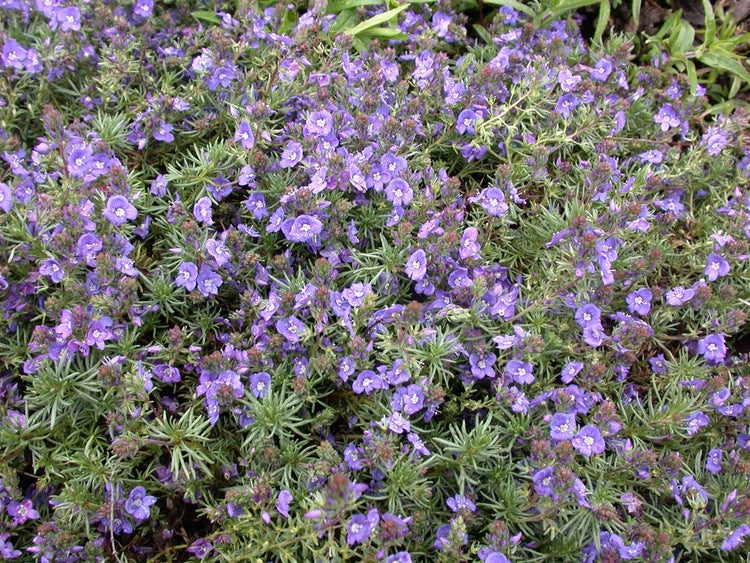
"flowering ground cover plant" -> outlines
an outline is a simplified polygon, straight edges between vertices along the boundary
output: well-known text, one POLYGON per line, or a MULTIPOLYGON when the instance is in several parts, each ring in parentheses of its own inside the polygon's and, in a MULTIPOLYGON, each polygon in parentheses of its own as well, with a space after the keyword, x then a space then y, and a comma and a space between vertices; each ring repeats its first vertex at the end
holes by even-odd
POLYGON ((659 67, 632 65, 625 36, 588 46, 573 19, 535 28, 522 13, 503 7, 476 39, 448 3, 403 5, 393 16, 392 34, 364 47, 332 29, 338 21, 319 3, 302 11, 240 3, 217 13, 186 2, 80 2, 7 0, 2 3, 2 73, 0 128, 0 324, 0 558, 49 561, 388 561, 742 561, 750 539, 750 370, 748 362, 750 159, 747 113, 713 116, 700 89, 693 95, 685 78, 659 67))

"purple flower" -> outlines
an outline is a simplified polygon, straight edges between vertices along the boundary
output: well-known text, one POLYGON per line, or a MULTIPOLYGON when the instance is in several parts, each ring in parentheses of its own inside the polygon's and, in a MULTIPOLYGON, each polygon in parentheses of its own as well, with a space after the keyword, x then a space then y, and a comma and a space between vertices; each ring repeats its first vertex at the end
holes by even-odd
POLYGON ((172 132, 174 126, 161 120, 156 130, 152 134, 154 139, 161 142, 171 142, 174 140, 174 136, 172 132))
POLYGON ((39 513, 33 508, 31 499, 25 499, 21 502, 15 501, 11 501, 7 506, 6 511, 13 519, 12 525, 17 526, 22 524, 29 520, 34 520, 40 517, 39 513))
POLYGON ((353 391, 357 394, 362 394, 363 392, 369 395, 377 390, 386 388, 386 384, 382 377, 372 370, 363 370, 357 377, 353 383, 352 386, 353 391))
POLYGON ((701 139, 701 145, 707 146, 707 151, 710 156, 718 156, 721 152, 729 143, 729 133, 716 126, 710 126, 701 139))
POLYGON ((698 353, 704 356, 707 362, 713 364, 717 364, 724 361, 727 351, 725 343, 725 339, 723 334, 712 334, 698 341, 698 353))
POLYGON ((681 122, 672 105, 668 103, 661 107, 658 113, 653 118, 654 122, 660 125, 662 132, 666 132, 671 128, 680 126, 681 122))
POLYGON ((490 216, 505 216, 509 210, 509 206, 505 201, 505 194, 498 188, 494 187, 490 187, 482 190, 478 197, 473 199, 473 201, 478 201, 480 204, 490 216))
POLYGON ((570 383, 579 372, 580 372, 584 365, 582 362, 570 362, 564 366, 561 373, 561 379, 563 383, 570 383))
POLYGON ((0 181, 0 210, 6 213, 10 212, 13 206, 13 198, 12 193, 10 187, 6 184, 0 181))
POLYGON ((593 325, 600 324, 601 312, 598 307, 592 304, 587 304, 577 308, 575 315, 575 319, 581 328, 585 328, 593 325))
POLYGON ((652 292, 646 288, 642 288, 627 295, 626 300, 628 306, 628 310, 632 313, 644 316, 650 312, 651 304, 651 300, 653 296, 652 292))
POLYGON ((569 93, 564 93, 557 101, 555 111, 561 115, 565 119, 569 118, 572 112, 580 103, 580 99, 575 94, 569 93))
POLYGON ((5 532, 0 535, 0 554, 4 559, 8 560, 16 558, 20 556, 22 552, 14 548, 13 544, 9 540, 10 536, 10 532, 5 532))
POLYGON ((721 277, 726 276, 730 270, 730 265, 722 256, 713 253, 708 256, 706 268, 704 272, 708 280, 712 282, 721 277))
POLYGON ((301 144, 294 141, 290 141, 283 151, 278 165, 282 168, 291 168, 301 161, 303 157, 303 149, 301 144))
POLYGON ((729 536, 724 540, 721 546, 721 549, 727 551, 731 551, 742 545, 744 537, 750 535, 750 525, 747 524, 743 524, 731 532, 729 536))
POLYGON ((142 486, 136 486, 130 493, 127 500, 125 502, 125 511, 137 520, 144 520, 150 516, 150 506, 156 503, 156 497, 146 494, 146 489, 142 486))
POLYGON ((323 138, 327 136, 332 132, 333 126, 333 116, 327 110, 313 111, 307 117, 303 132, 307 135, 317 138, 323 138))
POLYGON ((573 438, 576 434, 577 426, 574 414, 562 413, 557 413, 552 417, 551 424, 551 439, 558 440, 568 440, 573 438))
POLYGON ((510 561, 503 553, 499 552, 491 552, 487 554, 484 560, 484 563, 510 563, 510 561))
POLYGON ((251 193, 245 201, 244 204, 247 210, 252 212, 254 218, 259 220, 268 215, 268 212, 266 208, 266 203, 264 195, 260 193, 251 193))
POLYGON ((5 66, 15 68, 18 70, 23 70, 25 65, 24 64, 27 54, 26 49, 14 39, 10 38, 3 44, 2 57, 5 66))
POLYGON ((426 274, 427 260, 424 250, 419 249, 413 252, 406 262, 405 271, 409 278, 415 281, 422 280, 426 274))
POLYGON ((279 491, 277 499, 276 508, 279 513, 285 518, 289 518, 289 508, 290 502, 294 499, 292 494, 289 490, 283 489, 279 491))
POLYGON ((688 415, 685 419, 686 428, 689 435, 693 435, 697 433, 701 428, 707 426, 710 421, 708 417, 702 412, 698 411, 698 412, 688 415))
POLYGON ((421 388, 415 384, 411 384, 406 387, 400 387, 396 389, 391 404, 392 408, 397 411, 401 410, 409 415, 413 415, 423 408, 424 404, 424 396, 421 388))
POLYGON ((364 542, 369 538, 372 532, 379 522, 379 514, 377 509, 371 509, 367 515, 360 514, 356 514, 352 516, 347 527, 347 542, 349 546, 364 542))
POLYGON ((231 85, 231 81, 237 77, 236 71, 233 65, 226 65, 216 68, 206 82, 206 84, 211 91, 215 91, 220 86, 224 88, 229 88, 231 85))
POLYGON ((244 150, 249 150, 253 148, 255 143, 254 135, 251 127, 248 122, 243 120, 239 124, 233 138, 234 142, 240 142, 244 150))
POLYGON ((110 329, 114 323, 109 316, 104 316, 100 319, 92 322, 89 328, 85 342, 89 346, 96 346, 99 350, 103 350, 105 346, 105 341, 112 339, 113 335, 112 331, 110 329))
POLYGON ((474 512, 476 511, 476 505, 468 498, 462 495, 458 494, 456 496, 450 497, 446 500, 446 503, 453 513, 456 513, 461 511, 474 512))
POLYGON ((573 447, 586 457, 589 457, 593 454, 600 454, 604 452, 605 448, 605 442, 598 428, 592 425, 585 425, 572 440, 573 447))
POLYGON ((494 378, 496 374, 493 367, 496 361, 497 357, 494 353, 486 352, 481 355, 473 351, 469 356, 469 360, 472 376, 478 379, 489 378, 494 378))
POLYGON ((653 164, 658 164, 662 163, 663 159, 663 153, 656 149, 652 149, 638 155, 641 162, 647 162, 653 164))
POLYGON ((278 319, 275 324, 276 330, 290 342, 295 343, 299 342, 306 329, 305 324, 295 316, 290 316, 292 317, 278 319))
POLYGON ((250 387, 252 392, 255 397, 260 399, 268 396, 271 388, 271 376, 266 372, 260 372, 250 375, 250 387))
POLYGON ((686 289, 682 286, 677 286, 666 293, 665 297, 668 304, 672 306, 680 306, 691 300, 695 296, 695 291, 691 288, 686 289))
POLYGON ((534 368, 533 364, 517 360, 511 360, 505 365, 504 374, 518 384, 531 384, 535 379, 533 374, 534 368))
POLYGON ((408 552, 402 551, 391 555, 387 558, 386 563, 412 563, 411 555, 408 552))
POLYGON ((54 18, 50 20, 49 24, 51 29, 56 29, 59 23, 60 30, 64 32, 71 31, 78 31, 81 27, 80 21, 81 17, 80 10, 74 6, 69 6, 64 8, 60 8, 56 10, 54 18))
POLYGON ((150 193, 155 196, 160 198, 165 196, 167 192, 167 188, 168 184, 165 175, 161 174, 155 177, 150 187, 150 193))
POLYGON ((105 209, 102 214, 112 225, 120 225, 126 223, 127 221, 136 219, 138 215, 136 208, 123 196, 119 195, 113 195, 108 200, 105 209))
POLYGON ((596 63, 595 68, 591 70, 590 75, 592 79, 598 81, 602 82, 606 80, 612 71, 612 64, 607 58, 602 58, 596 63))
POLYGON ((281 229, 287 240, 291 242, 309 242, 322 232, 323 225, 319 219, 309 215, 301 215, 293 219, 287 219, 282 222, 281 229))
POLYGON ((198 275, 198 267, 192 262, 183 262, 180 266, 175 281, 175 285, 179 287, 184 287, 188 291, 194 290, 196 286, 198 275))
POLYGON ((207 197, 205 196, 198 199, 195 204, 193 210, 193 214, 197 221, 206 225, 213 225, 212 212, 212 201, 207 197))
POLYGON ((575 91, 578 85, 582 80, 581 76, 574 75, 569 68, 564 68, 559 72, 558 77, 558 82, 562 90, 567 93, 575 91))
POLYGON ((413 191, 406 181, 400 178, 393 178, 388 184, 385 189, 386 199, 391 202, 395 206, 404 206, 409 204, 413 198, 413 191))
POLYGON ((138 17, 145 19, 152 15, 153 11, 153 0, 136 0, 136 1, 133 7, 133 13, 138 17))
POLYGON ((373 292, 370 284, 354 283, 351 287, 345 288, 342 292, 343 297, 351 307, 358 307, 363 304, 367 296, 373 292))
POLYGON ((469 109, 464 109, 457 118, 456 127, 457 132, 463 134, 467 133, 471 135, 475 134, 474 126, 479 117, 475 112, 469 109))
POLYGON ((222 277, 218 274, 209 266, 202 264, 198 273, 196 280, 196 285, 201 294, 205 297, 212 295, 218 294, 218 288, 223 284, 222 277))
POLYGON ((709 450, 706 461, 705 465, 705 469, 711 473, 716 474, 722 471, 722 466, 721 464, 723 456, 723 450, 714 448, 714 449, 709 450))
POLYGON ((465 260, 469 258, 479 258, 480 245, 477 243, 478 231, 477 227, 469 227, 464 230, 460 245, 459 255, 461 259, 465 260))
POLYGON ((43 275, 48 275, 53 282, 58 283, 64 278, 65 272, 57 261, 53 259, 47 259, 40 265, 39 272, 43 275))

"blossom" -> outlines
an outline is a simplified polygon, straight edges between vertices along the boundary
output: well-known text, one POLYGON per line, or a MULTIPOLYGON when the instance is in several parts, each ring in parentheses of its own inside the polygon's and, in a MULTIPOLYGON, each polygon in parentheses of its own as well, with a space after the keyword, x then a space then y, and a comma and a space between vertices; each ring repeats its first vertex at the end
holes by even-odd
POLYGON ((145 19, 152 15, 154 6, 153 4, 153 0, 136 0, 136 1, 133 7, 133 14, 139 17, 145 19))
POLYGON ((746 524, 743 524, 731 532, 723 542, 720 549, 727 551, 732 551, 744 543, 744 537, 750 535, 750 525, 746 524))
POLYGON ((714 448, 709 451, 706 460, 705 469, 712 474, 716 474, 722 471, 722 466, 721 464, 723 456, 723 450, 714 448))
POLYGON ((558 77, 558 82, 562 90, 567 93, 575 91, 578 85, 582 80, 581 76, 574 75, 569 68, 564 68, 559 72, 558 77))
POLYGON ((660 125, 661 131, 665 132, 674 127, 679 127, 681 122, 672 105, 668 103, 662 106, 658 112, 653 118, 654 122, 660 125))
POLYGON ((179 287, 184 287, 188 291, 192 291, 196 286, 198 275, 198 267, 192 262, 183 262, 179 267, 177 276, 175 280, 175 285, 179 287))
POLYGON ((415 281, 422 280, 426 274, 427 260, 424 250, 419 249, 411 254, 406 263, 405 271, 409 278, 415 281))
POLYGON ((0 208, 3 212, 8 213, 11 211, 13 204, 13 198, 11 190, 9 186, 5 182, 0 182, 0 208))
POLYGON ((602 58, 596 63, 595 68, 591 70, 590 75, 592 79, 600 82, 604 82, 608 77, 611 73, 613 68, 612 64, 607 58, 602 58))
POLYGON ((287 219, 282 222, 281 229, 287 239, 291 242, 309 242, 322 232, 323 226, 322 222, 315 217, 308 215, 301 215, 293 219, 287 219))
POLYGON ((708 425, 710 421, 708 417, 702 412, 698 411, 687 416, 684 420, 686 425, 687 431, 689 435, 693 435, 697 433, 699 429, 708 425))
POLYGON ((271 376, 266 372, 260 372, 250 375, 250 387, 253 394, 256 398, 263 398, 269 396, 271 385, 271 376))
POLYGON ((137 486, 129 493, 128 498, 125 502, 125 511, 137 520, 144 520, 150 516, 150 506, 156 503, 156 497, 146 494, 146 489, 142 486, 137 486))
POLYGON ((491 378, 495 378, 495 372, 493 367, 496 361, 497 357, 494 353, 486 352, 481 355, 473 351, 469 356, 469 360, 472 376, 478 379, 482 379, 486 377, 491 378))
POLYGON ((363 542, 370 537, 372 532, 379 522, 379 514, 377 509, 373 509, 369 510, 367 515, 360 514, 356 514, 352 516, 347 527, 347 541, 348 545, 353 545, 363 542))
POLYGON ((682 286, 678 286, 668 291, 665 296, 667 303, 672 306, 680 306, 691 300, 695 295, 695 290, 691 288, 685 288, 682 286))
POLYGON ((598 307, 592 304, 587 304, 577 308, 575 315, 575 319, 581 328, 585 328, 593 325, 600 324, 601 312, 598 307))
POLYGON ((475 201, 479 201, 480 205, 484 208, 488 215, 493 216, 503 216, 507 214, 509 210, 509 206, 505 201, 505 194, 498 188, 494 187, 490 187, 482 190, 478 197, 473 199, 475 201))
POLYGON ((173 125, 165 122, 164 120, 161 120, 156 130, 152 134, 153 138, 158 141, 163 142, 171 142, 174 140, 174 136, 172 132, 173 128, 173 125))
POLYGON ((628 309, 631 313, 637 314, 643 316, 647 315, 650 311, 653 294, 648 288, 642 288, 628 294, 626 298, 628 309))
POLYGON ((48 275, 53 282, 58 283, 64 278, 65 273, 58 261, 53 259, 47 259, 40 265, 39 272, 43 275, 48 275))
POLYGON ((722 256, 712 253, 707 257, 707 264, 704 272, 708 280, 712 282, 719 278, 727 275, 730 270, 730 265, 722 256))
POLYGON ((450 497, 446 500, 446 503, 453 513, 456 513, 461 511, 474 512, 476 511, 476 505, 468 498, 462 495, 458 494, 456 496, 450 497))
POLYGON ((200 223, 211 225, 213 224, 212 213, 212 203, 209 197, 203 196, 197 200, 194 206, 193 213, 196 220, 200 223))
POLYGON ((290 141, 283 151, 278 165, 282 168, 291 168, 301 161, 303 157, 303 149, 301 144, 295 141, 290 141))
POLYGON ((325 110, 310 112, 306 120, 304 128, 304 134, 317 138, 322 138, 327 136, 332 132, 333 126, 333 117, 329 111, 325 110))
POLYGON ((289 490, 284 489, 280 490, 277 498, 276 509, 283 517, 288 518, 289 516, 289 505, 293 499, 292 493, 289 490))
POLYGON ((127 221, 136 219, 138 215, 137 209, 123 196, 119 195, 112 195, 108 200, 105 208, 102 214, 112 225, 120 225, 126 223, 127 221))
POLYGON ((299 342, 306 329, 305 325, 301 320, 294 316, 278 319, 275 324, 276 330, 290 342, 294 343, 299 342))
POLYGON ((393 178, 385 188, 386 199, 396 206, 404 206, 409 204, 413 198, 413 191, 406 181, 400 178, 393 178))
POLYGON ((479 258, 480 245, 477 243, 478 231, 477 227, 469 227, 464 230, 460 244, 459 255, 461 259, 465 260, 469 258, 479 258))
POLYGON ((707 362, 714 364, 717 364, 723 362, 725 358, 727 350, 725 343, 725 339, 723 334, 712 334, 698 341, 698 353, 703 355, 707 362))
POLYGON ((254 134, 250 125, 247 121, 243 120, 239 124, 233 138, 234 142, 240 142, 243 149, 248 150, 253 149, 255 142, 254 134))
POLYGON ((375 372, 371 370, 362 370, 353 383, 352 388, 355 393, 358 394, 366 393, 368 395, 379 389, 385 389, 387 385, 383 378, 375 372))
POLYGON ((604 440, 598 428, 592 425, 585 425, 572 440, 573 447, 586 457, 589 457, 593 454, 598 454, 603 453, 605 446, 604 440))
POLYGON ((551 438, 555 440, 565 440, 572 439, 576 434, 577 426, 574 414, 562 413, 557 413, 553 415, 551 422, 551 438))
POLYGON ((467 133, 470 135, 475 135, 474 125, 480 117, 473 110, 465 109, 459 115, 456 122, 456 132, 463 134, 467 133))
POLYGON ((20 502, 14 500, 9 502, 6 509, 8 515, 13 518, 12 526, 17 526, 22 524, 29 520, 34 520, 40 517, 38 511, 33 508, 32 501, 29 499, 25 499, 20 502))
POLYGON ((218 289, 223 283, 221 276, 212 270, 213 269, 205 264, 201 264, 196 280, 196 285, 201 294, 205 297, 218 294, 218 289))
POLYGON ((533 374, 534 368, 533 364, 517 360, 511 360, 505 365, 504 374, 509 377, 518 384, 531 384, 535 379, 533 374))
POLYGON ((563 368, 561 374, 561 379, 563 383, 570 383, 576 375, 580 372, 584 365, 583 362, 568 362, 563 368))

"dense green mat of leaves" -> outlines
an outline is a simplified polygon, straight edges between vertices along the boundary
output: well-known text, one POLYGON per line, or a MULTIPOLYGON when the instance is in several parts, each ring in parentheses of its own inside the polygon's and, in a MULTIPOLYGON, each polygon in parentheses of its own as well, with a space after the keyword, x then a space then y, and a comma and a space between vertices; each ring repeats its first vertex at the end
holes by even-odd
POLYGON ((745 110, 709 100, 701 80, 674 56, 635 65, 630 39, 616 33, 588 43, 566 7, 543 13, 499 1, 481 28, 448 3, 331 2, 302 8, 233 3, 218 10, 197 3, 1 1, 0 175, 0 557, 22 561, 485 561, 744 561, 750 536, 750 408, 748 242, 750 235, 750 147, 745 110))

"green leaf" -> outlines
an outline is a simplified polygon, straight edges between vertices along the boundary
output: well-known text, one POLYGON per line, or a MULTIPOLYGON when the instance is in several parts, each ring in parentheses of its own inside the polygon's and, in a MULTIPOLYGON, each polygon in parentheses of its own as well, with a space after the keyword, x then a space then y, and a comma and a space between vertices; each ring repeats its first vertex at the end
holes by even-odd
POLYGON ((601 0, 563 0, 562 2, 558 2, 548 13, 548 18, 555 19, 569 12, 577 10, 581 8, 601 3, 601 0))
POLYGON ((703 0, 705 35, 703 45, 709 47, 715 38, 716 32, 716 23, 711 2, 708 0, 703 0))
POLYGON ((219 25, 221 24, 221 19, 214 12, 201 10, 191 12, 191 16, 199 21, 203 21, 214 24, 219 25))
POLYGON ((695 35, 695 30, 686 20, 681 20, 678 25, 678 27, 674 29, 670 37, 668 44, 670 48, 670 52, 674 54, 678 53, 683 54, 687 53, 693 46, 695 35))
POLYGON ((594 42, 600 43, 605 30, 609 22, 609 18, 611 10, 611 8, 609 0, 602 0, 600 5, 600 9, 594 36, 594 42))
POLYGON ((385 2, 382 0, 333 0, 328 3, 327 10, 328 13, 338 13, 343 11, 358 8, 356 7, 367 6, 380 5, 385 2))
POLYGON ((390 20, 406 9, 409 5, 405 4, 372 17, 349 29, 343 30, 343 33, 355 36, 360 33, 371 28, 376 27, 390 20))
POLYGON ((750 86, 750 73, 741 62, 735 59, 732 54, 719 49, 713 49, 702 54, 699 58, 700 61, 710 67, 714 67, 734 74, 743 79, 750 86))
POLYGON ((698 83, 696 70, 695 65, 692 61, 686 61, 686 69, 691 95, 695 95, 697 91, 697 87, 698 83))
POLYGON ((517 11, 525 13, 533 17, 536 16, 534 10, 530 7, 516 0, 484 0, 483 3, 485 4, 503 6, 509 6, 517 11))
POLYGON ((362 38, 377 38, 391 40, 408 40, 410 36, 395 28, 377 27, 376 28, 372 28, 358 34, 357 37, 362 38))
POLYGON ((340 12, 333 23, 330 28, 330 33, 333 35, 343 32, 346 28, 355 24, 356 20, 356 14, 354 10, 347 10, 340 12))

